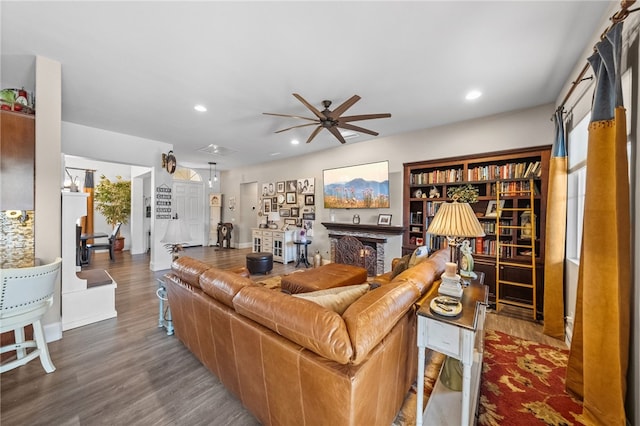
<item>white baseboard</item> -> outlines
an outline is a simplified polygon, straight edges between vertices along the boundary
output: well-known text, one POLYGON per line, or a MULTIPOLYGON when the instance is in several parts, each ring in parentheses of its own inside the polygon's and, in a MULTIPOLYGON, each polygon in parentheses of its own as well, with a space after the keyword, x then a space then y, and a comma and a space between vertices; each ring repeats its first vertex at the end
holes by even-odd
POLYGON ((57 322, 43 325, 43 329, 45 337, 47 343, 58 340, 62 339, 62 321, 57 322))

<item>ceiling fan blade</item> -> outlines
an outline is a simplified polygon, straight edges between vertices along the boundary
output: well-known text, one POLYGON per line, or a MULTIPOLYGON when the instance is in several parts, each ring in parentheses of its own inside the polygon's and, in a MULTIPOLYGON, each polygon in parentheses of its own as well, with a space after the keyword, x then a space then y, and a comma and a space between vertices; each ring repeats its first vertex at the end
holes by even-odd
POLYGON ((346 142, 342 135, 340 133, 337 127, 333 126, 329 127, 328 126, 328 130, 343 144, 347 143, 346 142))
POLYGON ((359 100, 361 99, 358 95, 354 95, 346 101, 332 111, 329 115, 331 118, 336 119, 345 112, 359 100))
POLYGON ((323 126, 318 126, 311 134, 307 140, 306 143, 310 143, 321 130, 322 130, 323 126))
POLYGON ((293 93, 294 98, 295 97, 302 103, 320 119, 326 119, 326 117, 318 110, 314 107, 298 94, 297 93, 293 93))
POLYGON ((313 122, 315 123, 310 123, 294 126, 276 131, 273 133, 279 133, 283 132, 296 128, 304 127, 313 125, 317 125, 317 122, 313 122))
POLYGON ((268 115, 275 116, 291 118, 295 118, 313 121, 317 122, 317 119, 313 118, 306 117, 294 115, 285 114, 273 113, 263 113, 264 115, 268 115))
POLYGON ((344 129, 351 130, 356 132, 369 134, 374 136, 378 136, 379 134, 380 133, 371 130, 345 123, 339 123, 337 126, 344 129))
POLYGON ((371 114, 359 115, 340 117, 339 120, 341 122, 347 122, 365 120, 384 118, 388 118, 391 117, 391 113, 383 113, 379 114, 371 114))

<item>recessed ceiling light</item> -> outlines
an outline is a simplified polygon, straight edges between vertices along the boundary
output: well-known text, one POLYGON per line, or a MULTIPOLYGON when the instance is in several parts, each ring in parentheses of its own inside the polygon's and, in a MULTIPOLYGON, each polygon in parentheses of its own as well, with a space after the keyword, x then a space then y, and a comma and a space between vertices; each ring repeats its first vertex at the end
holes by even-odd
POLYGON ((196 111, 201 112, 206 112, 207 110, 207 108, 205 106, 201 105, 195 105, 194 108, 196 111))
POLYGON ((474 100, 482 96, 482 92, 481 92, 477 90, 473 90, 469 92, 468 92, 465 98, 467 100, 474 100))
POLYGON ((280 155, 280 152, 274 152, 269 155, 274 156, 280 155))
POLYGON ((294 145, 298 145, 299 143, 300 142, 296 139, 292 139, 294 140, 291 140, 291 144, 294 145))

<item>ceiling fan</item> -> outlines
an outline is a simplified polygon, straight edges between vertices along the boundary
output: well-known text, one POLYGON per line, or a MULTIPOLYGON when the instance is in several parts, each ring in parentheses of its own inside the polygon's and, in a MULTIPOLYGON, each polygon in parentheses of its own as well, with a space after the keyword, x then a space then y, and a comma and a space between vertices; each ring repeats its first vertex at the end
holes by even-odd
POLYGON ((346 143, 345 139, 339 131, 338 128, 364 133, 377 136, 377 132, 350 124, 349 123, 355 121, 392 117, 390 113, 370 114, 346 116, 342 116, 348 109, 361 99, 358 95, 354 95, 332 111, 329 108, 332 102, 326 99, 322 103, 325 109, 320 111, 314 107, 298 94, 294 93, 292 94, 309 109, 317 118, 312 118, 294 115, 271 113, 262 113, 268 115, 296 118, 312 121, 311 123, 303 124, 276 131, 275 133, 279 133, 297 128, 316 125, 317 126, 306 141, 309 144, 323 128, 332 133, 342 144, 346 143))

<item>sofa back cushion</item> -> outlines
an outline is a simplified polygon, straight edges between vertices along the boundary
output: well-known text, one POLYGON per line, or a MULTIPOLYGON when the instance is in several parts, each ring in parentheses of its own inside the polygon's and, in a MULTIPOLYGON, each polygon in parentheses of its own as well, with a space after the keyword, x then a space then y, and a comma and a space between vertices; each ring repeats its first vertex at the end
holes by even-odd
POLYGON ((172 262, 172 267, 171 265, 172 272, 184 282, 200 289, 199 278, 201 274, 211 268, 211 266, 199 260, 186 256, 178 258, 172 262))
POLYGON ((342 364, 348 364, 353 352, 350 339, 344 322, 341 316, 315 303, 258 286, 249 286, 241 289, 233 299, 233 305, 237 313, 251 319, 284 337, 321 356, 342 364))
POLYGON ((233 308, 233 299, 242 288, 256 285, 252 280, 236 273, 212 267, 200 275, 199 284, 203 291, 211 297, 228 306, 233 308))
POLYGON ((295 294, 291 296, 311 301, 337 313, 340 315, 354 302, 369 290, 369 284, 365 283, 364 284, 360 284, 342 287, 339 287, 311 292, 295 294))
POLYGON ((411 307, 420 296, 417 286, 409 282, 396 284, 392 282, 369 292, 358 299, 344 312, 343 317, 350 337, 354 352, 352 362, 358 364, 365 360, 370 351, 380 342, 411 307))

